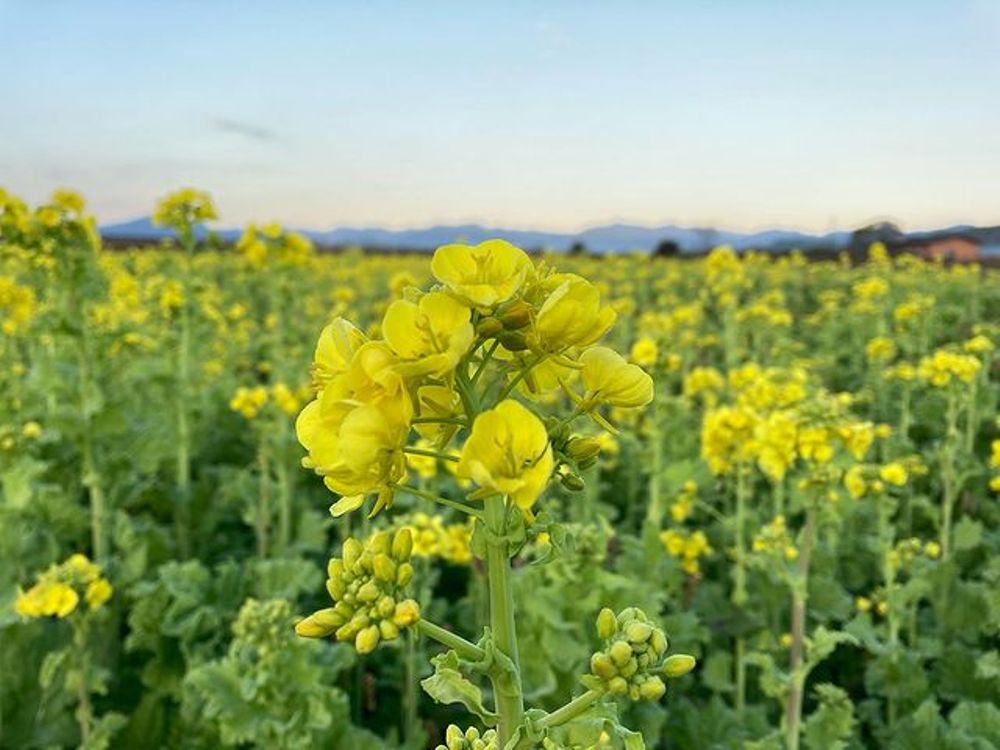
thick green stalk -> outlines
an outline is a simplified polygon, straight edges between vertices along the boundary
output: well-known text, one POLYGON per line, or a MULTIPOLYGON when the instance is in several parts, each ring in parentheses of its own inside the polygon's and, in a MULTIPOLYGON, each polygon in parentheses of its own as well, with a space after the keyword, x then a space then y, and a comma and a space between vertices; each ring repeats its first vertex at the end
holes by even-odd
MULTIPOLYGON (((736 606, 742 608, 746 603, 748 597, 746 589, 746 546, 745 542, 746 508, 746 470, 741 464, 736 471, 735 552, 734 587, 731 599, 736 606)), ((745 707, 746 688, 745 640, 742 635, 736 637, 734 644, 734 663, 736 687, 734 701, 736 710, 742 714, 745 707)))
POLYGON ((509 544, 501 539, 506 531, 506 498, 495 496, 485 500, 486 522, 492 537, 487 542, 487 566, 489 583, 490 621, 494 643, 501 653, 508 657, 514 666, 514 671, 497 670, 491 677, 493 685, 496 710, 499 716, 498 730, 500 747, 504 746, 522 721, 524 712, 514 614, 513 595, 510 577, 510 563, 509 544))
POLYGON ((955 465, 955 454, 959 437, 957 422, 957 402, 954 394, 949 393, 948 400, 946 423, 946 435, 941 451, 942 511, 942 520, 940 530, 940 542, 942 553, 942 560, 946 561, 950 558, 952 520, 957 493, 955 465))
POLYGON ((602 697, 602 693, 594 690, 589 690, 562 707, 544 717, 540 722, 541 726, 546 728, 557 727, 569 722, 586 712, 590 707, 602 697))
POLYGON ((798 750, 800 738, 804 691, 806 675, 803 665, 804 648, 807 613, 807 598, 809 569, 814 540, 816 517, 815 505, 810 504, 807 510, 806 522, 801 539, 798 564, 798 575, 793 587, 792 596, 792 613, 789 673, 791 682, 786 702, 785 718, 786 746, 787 750, 798 750))
POLYGON ((175 523, 179 551, 182 558, 190 557, 189 519, 191 500, 191 463, 190 448, 191 432, 189 408, 191 325, 192 265, 195 239, 191 229, 180 234, 184 253, 182 268, 183 299, 181 307, 180 336, 177 365, 177 402, 176 409, 177 429, 176 478, 178 493, 178 503, 175 516, 175 523))
POLYGON ((486 658, 486 653, 481 648, 458 635, 424 619, 420 619, 417 624, 417 629, 425 636, 437 641, 448 648, 454 650, 460 658, 470 661, 481 661, 486 658))

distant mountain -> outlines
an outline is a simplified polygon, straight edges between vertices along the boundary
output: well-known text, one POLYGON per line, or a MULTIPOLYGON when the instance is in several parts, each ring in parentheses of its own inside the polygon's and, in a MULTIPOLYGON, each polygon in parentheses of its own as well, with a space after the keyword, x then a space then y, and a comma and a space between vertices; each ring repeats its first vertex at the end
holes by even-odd
MULTIPOLYGON (((817 234, 778 229, 753 232, 740 232, 706 228, 690 228, 668 225, 653 227, 625 224, 614 224, 590 228, 578 233, 563 233, 486 227, 476 224, 442 225, 419 229, 392 230, 376 227, 343 227, 325 231, 299 230, 318 244, 326 246, 358 246, 370 248, 430 251, 442 245, 455 242, 474 244, 493 238, 503 238, 525 249, 564 252, 579 242, 590 252, 607 253, 649 252, 663 241, 672 241, 684 252, 701 252, 726 243, 738 250, 753 249, 779 251, 798 249, 805 251, 820 248, 838 250, 850 245, 851 232, 845 231, 817 234)), ((156 241, 171 236, 171 231, 156 226, 147 218, 101 227, 102 236, 110 240, 143 242, 156 241)), ((907 239, 921 239, 949 233, 962 233, 977 237, 987 246, 1000 243, 1000 227, 983 228, 955 226, 944 229, 905 235, 907 239)), ((242 231, 237 229, 215 229, 211 232, 226 241, 236 240, 242 231)))

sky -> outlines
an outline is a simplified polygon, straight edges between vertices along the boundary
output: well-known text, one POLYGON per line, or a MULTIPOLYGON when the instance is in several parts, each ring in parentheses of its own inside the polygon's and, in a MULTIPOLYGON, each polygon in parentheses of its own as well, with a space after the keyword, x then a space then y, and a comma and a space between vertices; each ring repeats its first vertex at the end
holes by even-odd
POLYGON ((274 219, 294 227, 379 226, 399 228, 472 221, 496 226, 570 231, 611 221, 747 229, 782 226, 822 232, 889 218, 912 230, 962 223, 1000 224, 1000 0, 780 2, 737 0, 690 2, 301 2, 0 0, 0 186, 35 202, 60 185, 80 189, 104 224, 150 214, 157 197, 187 184, 211 191, 227 226, 274 219))

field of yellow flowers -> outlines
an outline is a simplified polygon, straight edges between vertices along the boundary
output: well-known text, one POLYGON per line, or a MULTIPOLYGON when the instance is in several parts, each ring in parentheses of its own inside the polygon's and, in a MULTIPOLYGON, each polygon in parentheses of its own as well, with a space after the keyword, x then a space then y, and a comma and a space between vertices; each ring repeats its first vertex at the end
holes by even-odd
POLYGON ((1000 426, 999 419, 1000 274, 972 266, 946 267, 872 248, 864 265, 716 250, 702 259, 532 257, 504 241, 440 247, 432 256, 321 255, 303 237, 271 223, 249 227, 234 249, 208 250, 200 225, 217 217, 209 195, 187 189, 164 198, 153 217, 176 237, 167 248, 106 251, 79 195, 63 190, 38 207, 0 190, 0 748, 444 748, 448 750, 891 748, 982 750, 1000 747, 1000 426))

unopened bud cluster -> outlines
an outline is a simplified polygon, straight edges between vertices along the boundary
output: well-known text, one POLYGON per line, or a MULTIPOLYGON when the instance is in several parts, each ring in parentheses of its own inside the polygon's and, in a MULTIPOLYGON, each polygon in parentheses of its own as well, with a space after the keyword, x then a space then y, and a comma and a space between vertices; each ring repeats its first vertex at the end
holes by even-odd
POLYGON ((679 677, 693 669, 695 659, 687 655, 666 656, 668 641, 666 635, 638 608, 628 607, 616 616, 610 608, 604 608, 597 617, 597 633, 604 642, 604 649, 593 654, 591 658, 591 674, 582 679, 587 687, 614 695, 627 696, 633 701, 644 700, 655 701, 662 697, 666 689, 661 675, 670 678, 679 677))
POLYGON ((413 546, 412 534, 407 527, 392 535, 383 531, 377 532, 363 543, 353 538, 344 541, 341 558, 331 558, 328 567, 327 590, 336 605, 318 611, 298 623, 295 631, 301 636, 318 638, 332 635, 340 642, 353 642, 359 654, 371 653, 381 641, 392 641, 398 637, 401 629, 416 623, 420 617, 419 605, 413 599, 403 599, 403 592, 413 577, 413 568, 410 562, 413 546))
POLYGON ((445 743, 437 745, 435 750, 497 750, 497 736, 495 730, 488 730, 481 735, 478 729, 470 727, 463 732, 457 725, 449 725, 445 738, 445 743))

